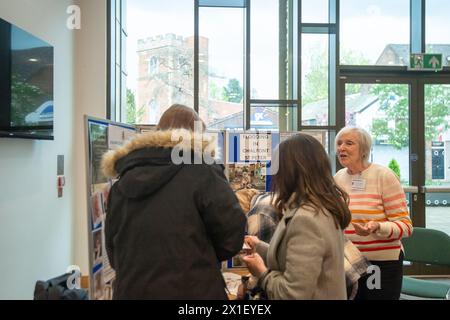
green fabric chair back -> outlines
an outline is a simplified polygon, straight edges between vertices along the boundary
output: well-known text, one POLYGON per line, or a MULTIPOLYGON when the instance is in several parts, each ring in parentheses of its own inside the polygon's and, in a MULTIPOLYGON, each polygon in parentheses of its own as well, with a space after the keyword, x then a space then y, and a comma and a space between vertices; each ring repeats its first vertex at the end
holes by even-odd
POLYGON ((441 231, 426 228, 414 227, 413 233, 411 237, 402 239, 405 255, 404 260, 408 261, 439 265, 450 266, 450 236, 441 231))

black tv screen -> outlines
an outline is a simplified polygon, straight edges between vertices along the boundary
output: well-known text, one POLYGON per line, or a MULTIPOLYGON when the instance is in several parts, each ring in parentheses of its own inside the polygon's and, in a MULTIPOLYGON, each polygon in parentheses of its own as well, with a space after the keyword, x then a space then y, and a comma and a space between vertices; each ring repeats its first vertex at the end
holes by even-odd
POLYGON ((54 63, 53 52, 53 47, 49 44, 26 31, 0 18, 0 136, 37 139, 53 139, 54 108, 53 97, 53 67, 54 63))

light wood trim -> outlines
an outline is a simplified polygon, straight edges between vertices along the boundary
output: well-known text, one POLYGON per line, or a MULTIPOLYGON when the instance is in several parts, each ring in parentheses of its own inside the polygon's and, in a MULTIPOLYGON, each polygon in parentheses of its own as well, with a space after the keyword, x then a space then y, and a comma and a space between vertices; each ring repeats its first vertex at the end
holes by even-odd
POLYGON ((81 276, 81 284, 80 282, 81 288, 85 289, 89 289, 89 276, 81 276))

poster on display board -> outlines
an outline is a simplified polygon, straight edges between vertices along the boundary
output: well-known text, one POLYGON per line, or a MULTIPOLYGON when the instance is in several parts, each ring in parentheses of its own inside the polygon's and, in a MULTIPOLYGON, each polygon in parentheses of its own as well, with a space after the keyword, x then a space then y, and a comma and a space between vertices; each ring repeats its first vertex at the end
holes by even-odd
MULTIPOLYGON (((225 139, 225 163, 226 175, 234 192, 244 189, 255 189, 261 192, 269 191, 270 183, 270 179, 271 163, 274 155, 274 151, 279 143, 280 137, 278 132, 237 131, 227 131, 225 139)), ((222 263, 222 270, 238 268, 246 268, 238 254, 236 256, 222 263)))
POLYGON ((225 131, 217 130, 209 130, 204 133, 204 135, 207 135, 206 140, 215 142, 217 146, 217 152, 214 156, 216 163, 223 164, 224 164, 225 160, 225 131))
MULTIPOLYGON (((235 192, 244 188, 253 188, 262 192, 266 192, 270 191, 271 181, 272 175, 277 172, 279 164, 275 161, 277 149, 279 143, 299 133, 298 131, 284 132, 258 132, 249 131, 245 132, 227 132, 226 137, 226 163, 225 165, 228 179, 231 187, 235 192)), ((222 269, 225 270, 235 268, 246 268, 238 254, 236 256, 222 263, 222 269)), ((322 130, 313 131, 312 130, 303 132, 316 138, 324 147, 326 143, 326 132, 322 130)))
POLYGON ((109 193, 111 187, 115 181, 107 178, 102 174, 101 167, 101 160, 104 153, 110 150, 115 150, 135 136, 137 130, 134 126, 91 117, 85 115, 86 166, 87 180, 88 218, 89 242, 89 295, 91 300, 108 300, 112 299, 112 290, 115 277, 115 272, 111 267, 106 252, 105 243, 104 224, 109 193))
POLYGON ((226 161, 225 165, 226 169, 227 177, 233 190, 236 191, 245 188, 253 188, 262 191, 269 191, 269 180, 267 179, 271 169, 270 164, 273 156, 273 152, 279 143, 279 134, 276 132, 242 132, 226 132, 226 161))

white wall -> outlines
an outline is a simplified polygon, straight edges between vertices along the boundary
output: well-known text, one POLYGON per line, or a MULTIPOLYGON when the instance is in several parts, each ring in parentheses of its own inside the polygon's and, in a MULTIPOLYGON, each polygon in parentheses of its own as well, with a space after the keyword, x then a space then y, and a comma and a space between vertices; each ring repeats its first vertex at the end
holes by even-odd
POLYGON ((0 299, 32 299, 35 281, 64 273, 68 265, 72 263, 73 201, 73 180, 74 174, 72 166, 73 148, 74 83, 73 62, 74 56, 73 49, 74 33, 66 28, 66 9, 71 0, 0 0, 0 17, 26 30, 48 42, 54 46, 54 86, 55 120, 54 141, 47 141, 0 138, 0 176, 2 180, 0 184, 0 299), (58 153, 65 156, 65 170, 67 181, 63 198, 57 199, 56 180, 56 162, 58 153))
POLYGON ((54 45, 55 63, 54 82, 55 120, 54 141, 11 139, 0 138, 0 223, 0 299, 32 299, 35 280, 46 279, 64 273, 69 264, 79 264, 84 275, 88 275, 88 259, 84 136, 83 115, 87 114, 104 118, 106 107, 106 0, 0 0, 0 17, 13 23, 54 45), (58 153, 65 156, 66 185, 63 198, 57 199, 56 180, 56 161, 58 153), (81 7, 81 30, 69 30, 66 26, 67 15, 66 10, 73 2, 81 7))
POLYGON ((88 276, 88 238, 86 172, 84 122, 84 114, 101 118, 106 118, 106 45, 107 24, 106 17, 106 0, 78 0, 73 2, 81 7, 81 29, 76 32, 75 64, 76 68, 76 101, 74 149, 74 169, 76 173, 75 182, 75 197, 76 201, 74 205, 75 213, 73 242, 74 246, 74 262, 80 266, 83 274, 88 276))

